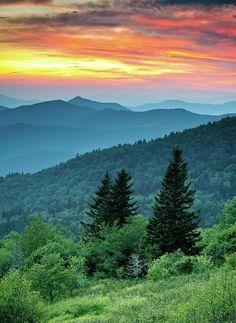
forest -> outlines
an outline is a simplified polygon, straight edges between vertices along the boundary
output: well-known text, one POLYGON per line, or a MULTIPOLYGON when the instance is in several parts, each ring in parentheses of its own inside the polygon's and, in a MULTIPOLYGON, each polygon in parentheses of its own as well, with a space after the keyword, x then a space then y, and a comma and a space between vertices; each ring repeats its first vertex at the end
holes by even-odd
POLYGON ((217 223, 209 228, 199 227, 199 212, 194 207, 196 191, 189 177, 189 166, 184 156, 184 152, 177 144, 173 149, 161 181, 160 190, 156 192, 150 218, 146 219, 138 210, 138 204, 134 197, 134 185, 132 175, 123 168, 112 177, 109 171, 105 171, 95 192, 90 199, 87 209, 87 217, 81 224, 79 237, 72 236, 67 229, 60 225, 47 224, 39 213, 31 216, 22 232, 11 231, 0 240, 0 321, 4 323, 37 322, 172 322, 180 323, 199 322, 236 322, 236 198, 229 200, 224 206, 217 218, 217 223))
POLYGON ((226 201, 234 197, 236 188, 236 117, 225 119, 180 132, 171 134, 162 138, 150 141, 140 140, 135 145, 126 144, 103 150, 98 150, 78 156, 66 162, 34 174, 11 174, 0 178, 0 231, 2 236, 13 230, 22 231, 33 213, 40 213, 43 219, 50 224, 65 226, 77 238, 80 228, 79 222, 87 218, 86 211, 92 195, 106 170, 111 172, 113 178, 118 170, 124 168, 133 175, 134 187, 134 196, 139 208, 139 212, 147 218, 151 216, 155 193, 159 191, 163 174, 171 154, 172 148, 178 144, 184 151, 184 155, 189 165, 189 174, 193 185, 197 190, 194 203, 194 208, 200 211, 200 225, 206 227, 211 226, 217 222, 218 216, 226 201))

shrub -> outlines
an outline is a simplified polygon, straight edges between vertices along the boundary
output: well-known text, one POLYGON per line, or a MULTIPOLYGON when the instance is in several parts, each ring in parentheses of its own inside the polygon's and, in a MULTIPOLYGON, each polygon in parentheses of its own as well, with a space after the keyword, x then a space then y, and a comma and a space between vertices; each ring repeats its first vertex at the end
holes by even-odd
POLYGON ((224 262, 225 258, 226 255, 232 253, 236 252, 236 225, 232 225, 220 231, 217 231, 216 235, 215 235, 206 247, 204 253, 216 264, 220 264, 224 262))
POLYGON ((0 277, 4 276, 11 268, 16 268, 20 266, 21 262, 21 253, 19 249, 19 242, 20 236, 19 234, 15 232, 11 232, 11 233, 4 237, 0 242, 0 277))
POLYGON ((41 217, 35 216, 37 217, 33 217, 30 223, 25 229, 21 237, 21 246, 24 258, 28 258, 31 254, 39 248, 45 245, 51 241, 55 241, 57 240, 59 235, 55 228, 45 223, 44 222, 41 217))
POLYGON ((213 266, 213 264, 210 260, 210 259, 205 256, 196 256, 192 258, 193 260, 193 272, 196 273, 200 273, 198 274, 211 270, 213 266))
POLYGON ((205 285, 196 290, 193 297, 191 298, 182 314, 178 318, 176 322, 186 323, 213 322, 217 323, 224 322, 236 322, 236 278, 234 273, 223 271, 222 272, 215 274, 210 278, 209 282, 205 285))
POLYGON ((232 200, 225 204, 224 208, 219 220, 220 224, 224 226, 232 225, 236 223, 236 198, 235 196, 232 200))
POLYGON ((67 265, 69 264, 70 260, 70 258, 75 256, 78 254, 77 249, 77 245, 72 241, 74 240, 63 237, 60 237, 55 241, 49 242, 45 245, 38 248, 33 252, 32 252, 30 256, 24 260, 23 265, 24 270, 27 270, 31 268, 34 264, 41 263, 43 257, 49 254, 55 253, 59 254, 66 264, 67 265))
POLYGON ((116 226, 109 228, 105 227, 100 230, 100 238, 95 238, 81 244, 80 247, 80 255, 85 258, 85 262, 87 269, 87 273, 90 275, 100 272, 104 273, 107 277, 117 277, 122 278, 129 277, 130 273, 129 267, 130 265, 130 260, 133 254, 141 255, 144 248, 143 244, 146 233, 146 227, 147 221, 141 216, 136 216, 129 219, 129 223, 120 228, 116 226))
POLYGON ((16 323, 39 322, 43 315, 43 304, 40 298, 39 294, 31 289, 29 281, 27 281, 23 275, 22 277, 18 271, 7 273, 0 283, 0 322, 5 323, 16 323))
POLYGON ((151 265, 149 266, 147 278, 154 281, 167 278, 172 276, 191 273, 193 269, 193 257, 188 256, 184 255, 184 253, 180 251, 177 251, 173 253, 168 253, 162 256, 158 259, 151 263, 151 265))
POLYGON ((79 277, 77 269, 75 265, 71 265, 66 269, 63 259, 59 256, 61 255, 53 252, 52 254, 48 254, 43 257, 41 263, 36 264, 28 271, 27 275, 28 279, 32 282, 32 286, 35 290, 39 291, 43 298, 47 300, 53 301, 57 297, 63 294, 72 294, 73 289, 78 285, 78 281, 79 277))
POLYGON ((225 258, 226 262, 226 266, 227 266, 231 269, 236 269, 236 253, 234 253, 227 255, 225 258))

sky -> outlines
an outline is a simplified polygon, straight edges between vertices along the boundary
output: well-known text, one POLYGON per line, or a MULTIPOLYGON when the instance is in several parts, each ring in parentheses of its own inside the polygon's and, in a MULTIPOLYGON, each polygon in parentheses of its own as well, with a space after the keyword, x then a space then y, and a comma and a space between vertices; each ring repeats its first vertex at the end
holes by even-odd
POLYGON ((167 0, 64 0, 0 0, 0 93, 15 97, 30 99, 70 98, 76 95, 80 95, 105 101, 114 101, 129 105, 175 98, 193 101, 225 100, 236 97, 236 1, 226 0, 207 1, 167 0))

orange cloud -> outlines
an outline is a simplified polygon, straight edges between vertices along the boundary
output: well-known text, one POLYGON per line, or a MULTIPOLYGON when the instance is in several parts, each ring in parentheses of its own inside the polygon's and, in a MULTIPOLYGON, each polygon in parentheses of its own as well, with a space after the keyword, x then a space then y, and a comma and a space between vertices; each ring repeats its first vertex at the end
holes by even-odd
MULTIPOLYGON (((50 6, 45 14, 22 14, 15 12, 11 17, 3 16, 0 34, 1 51, 0 56, 0 81, 19 80, 61 82, 105 82, 135 82, 155 85, 161 82, 166 85, 175 83, 184 87, 220 89, 220 87, 233 89, 236 82, 236 6, 214 7, 207 11, 201 7, 191 6, 168 6, 152 9, 143 2, 136 2, 136 7, 129 2, 111 6, 106 11, 102 11, 104 3, 97 1, 97 5, 83 6, 54 7, 50 6)), ((4 14, 8 13, 6 8, 4 14)))

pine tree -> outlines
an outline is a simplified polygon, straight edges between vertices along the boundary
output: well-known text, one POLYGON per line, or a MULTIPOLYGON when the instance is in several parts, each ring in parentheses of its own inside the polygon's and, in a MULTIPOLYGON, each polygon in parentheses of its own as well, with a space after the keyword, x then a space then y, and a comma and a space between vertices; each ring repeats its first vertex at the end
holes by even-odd
POLYGON ((126 170, 122 169, 121 171, 117 173, 117 178, 116 176, 115 182, 112 187, 111 196, 110 213, 112 217, 114 223, 115 223, 120 227, 127 223, 127 220, 129 217, 137 214, 137 207, 136 203, 133 199, 132 195, 134 191, 132 189, 132 183, 130 183, 132 178, 130 174, 126 170))
POLYGON ((86 235, 98 236, 99 234, 101 224, 102 225, 109 226, 112 224, 112 220, 110 214, 109 215, 109 210, 111 194, 111 181, 110 176, 108 172, 106 172, 102 180, 101 186, 96 191, 91 203, 89 205, 89 211, 88 209, 87 214, 90 218, 92 223, 83 223, 85 230, 86 235))
POLYGON ((185 254, 189 255, 198 253, 199 250, 196 244, 199 239, 199 233, 197 230, 197 219, 198 213, 191 210, 194 200, 195 190, 191 188, 191 184, 188 179, 187 163, 182 156, 182 150, 177 147, 173 149, 172 158, 163 179, 160 193, 155 197, 154 213, 148 225, 147 230, 148 243, 152 249, 156 251, 154 256, 159 256, 167 252, 172 252, 181 249, 185 254))

